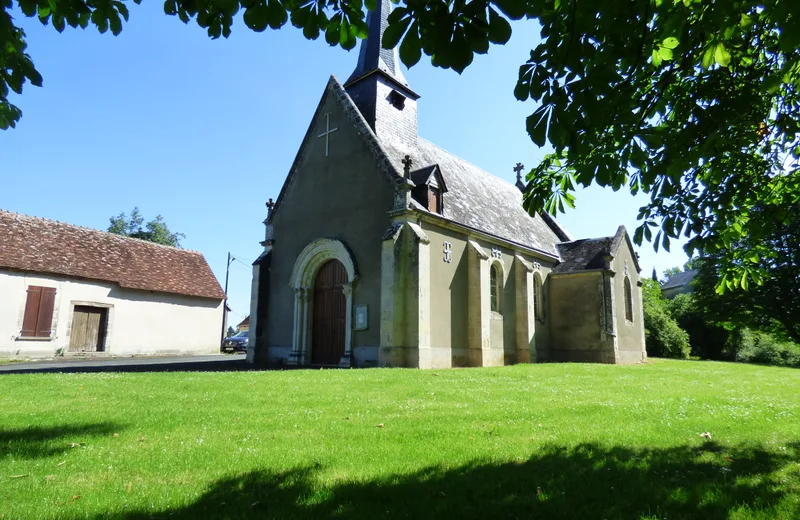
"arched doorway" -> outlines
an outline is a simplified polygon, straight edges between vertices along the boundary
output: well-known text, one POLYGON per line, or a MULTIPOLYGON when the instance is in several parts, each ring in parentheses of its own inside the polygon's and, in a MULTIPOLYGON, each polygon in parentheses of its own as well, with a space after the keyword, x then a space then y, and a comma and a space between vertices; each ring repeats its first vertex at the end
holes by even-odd
POLYGON ((341 359, 345 352, 346 315, 346 297, 344 291, 344 286, 348 281, 348 276, 344 265, 336 259, 331 259, 323 264, 317 273, 314 284, 313 297, 312 326, 312 345, 311 352, 313 364, 330 365, 339 365, 341 359))

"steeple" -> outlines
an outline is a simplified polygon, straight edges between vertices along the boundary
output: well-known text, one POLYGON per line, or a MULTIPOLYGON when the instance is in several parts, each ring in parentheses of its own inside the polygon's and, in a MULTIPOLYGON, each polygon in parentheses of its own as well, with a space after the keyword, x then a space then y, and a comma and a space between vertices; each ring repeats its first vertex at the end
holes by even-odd
POLYGON ((358 61, 353 72, 345 83, 345 88, 360 78, 378 71, 382 72, 405 88, 411 90, 400 68, 400 62, 397 47, 393 49, 383 49, 382 44, 382 36, 388 25, 388 17, 392 10, 391 0, 379 0, 375 10, 367 13, 368 37, 361 42, 358 61))
POLYGON ((416 100, 420 97, 409 86, 400 68, 400 62, 397 49, 382 49, 382 36, 388 24, 388 18, 392 8, 391 0, 379 0, 376 9, 367 13, 368 37, 361 42, 357 65, 343 86, 379 138, 398 139, 405 141, 415 141, 417 136, 416 100))

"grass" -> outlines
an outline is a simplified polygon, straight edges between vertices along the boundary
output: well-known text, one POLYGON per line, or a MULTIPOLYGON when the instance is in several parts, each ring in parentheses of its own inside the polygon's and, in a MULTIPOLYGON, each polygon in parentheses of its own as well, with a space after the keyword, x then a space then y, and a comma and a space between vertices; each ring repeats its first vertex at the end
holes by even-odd
POLYGON ((379 369, 269 372, 4 375, 0 379, 0 518, 172 518, 494 518, 797 519, 800 510, 800 370, 705 362, 659 360, 642 366, 555 364, 433 371, 379 369))

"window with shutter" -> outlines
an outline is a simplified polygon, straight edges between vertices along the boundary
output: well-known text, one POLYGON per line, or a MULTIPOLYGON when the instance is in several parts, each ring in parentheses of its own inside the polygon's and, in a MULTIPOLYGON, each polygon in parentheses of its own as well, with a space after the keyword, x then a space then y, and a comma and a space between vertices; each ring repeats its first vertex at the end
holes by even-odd
POLYGON ((27 292, 27 296, 21 333, 21 337, 50 337, 51 332, 55 301, 56 289, 54 288, 35 286, 29 286, 27 292))

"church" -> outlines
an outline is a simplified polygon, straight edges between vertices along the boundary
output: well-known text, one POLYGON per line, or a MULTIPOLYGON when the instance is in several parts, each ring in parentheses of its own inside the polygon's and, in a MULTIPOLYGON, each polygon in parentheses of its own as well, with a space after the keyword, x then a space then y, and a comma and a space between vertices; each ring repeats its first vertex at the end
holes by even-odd
POLYGON ((383 0, 368 15, 368 37, 362 41, 356 67, 344 84, 331 76, 277 199, 268 201, 264 250, 253 265, 248 361, 269 366, 403 367, 430 368, 497 366, 517 363, 560 362, 636 363, 646 361, 640 269, 630 238, 623 225, 612 236, 575 240, 555 219, 544 213, 531 216, 522 208, 523 180, 513 185, 417 136, 418 95, 401 72, 397 51, 380 47, 392 3, 383 0))

